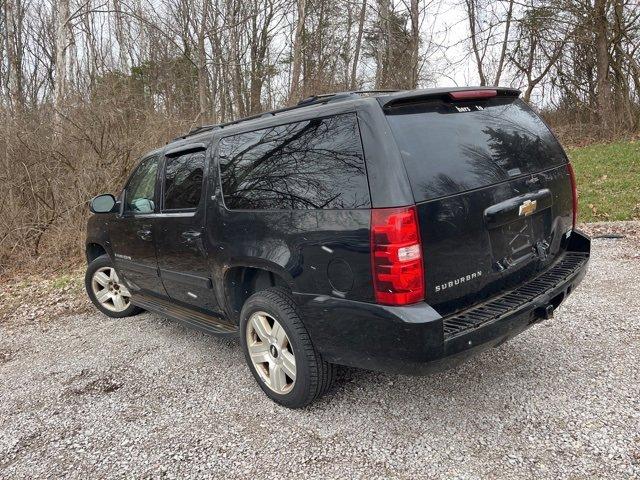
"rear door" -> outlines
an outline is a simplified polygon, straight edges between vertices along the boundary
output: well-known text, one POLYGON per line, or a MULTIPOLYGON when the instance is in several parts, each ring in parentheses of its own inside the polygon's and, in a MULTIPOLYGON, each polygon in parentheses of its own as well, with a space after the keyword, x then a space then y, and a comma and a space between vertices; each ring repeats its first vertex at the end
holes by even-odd
POLYGON ((154 231, 156 219, 157 203, 157 175, 160 155, 154 154, 143 159, 131 176, 122 194, 122 211, 120 215, 115 216, 109 225, 109 232, 117 271, 124 276, 131 290, 149 292, 160 295, 166 295, 158 274, 154 231))
POLYGON ((163 167, 161 212, 157 220, 157 245, 160 274, 168 294, 174 300, 215 312, 219 312, 219 304, 214 294, 207 253, 204 242, 205 209, 204 174, 206 170, 206 152, 199 143, 196 147, 185 146, 182 150, 176 151, 165 157, 163 167))
POLYGON ((459 100, 445 96, 388 108, 385 112, 404 162, 418 209, 425 263, 426 300, 444 314, 463 308, 532 277, 551 263, 562 250, 572 226, 572 197, 566 155, 543 121, 525 104, 512 95, 500 94, 494 97, 459 100))

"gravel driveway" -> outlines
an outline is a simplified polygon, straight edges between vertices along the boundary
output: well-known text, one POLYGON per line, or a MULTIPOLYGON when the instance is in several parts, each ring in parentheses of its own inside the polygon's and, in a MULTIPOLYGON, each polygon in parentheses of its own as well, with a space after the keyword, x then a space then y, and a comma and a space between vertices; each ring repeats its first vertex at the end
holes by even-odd
POLYGON ((558 311, 554 320, 536 326, 503 346, 476 357, 457 370, 421 378, 393 376, 343 369, 334 391, 305 411, 289 411, 270 402, 260 391, 246 367, 238 344, 203 335, 151 314, 116 321, 95 313, 24 322, 6 321, 0 324, 0 478, 60 477, 89 478, 106 477, 331 478, 638 478, 640 474, 640 286, 640 241, 636 237, 615 240, 595 239, 590 272, 582 285, 558 311))

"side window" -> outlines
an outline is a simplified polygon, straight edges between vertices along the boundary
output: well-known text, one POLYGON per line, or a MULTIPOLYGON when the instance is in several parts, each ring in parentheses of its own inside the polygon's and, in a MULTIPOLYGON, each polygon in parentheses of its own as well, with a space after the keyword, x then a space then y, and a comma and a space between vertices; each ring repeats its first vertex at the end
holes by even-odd
POLYGON ((205 152, 194 152, 175 157, 169 157, 166 159, 164 191, 164 210, 185 209, 193 209, 197 207, 200 201, 202 191, 205 156, 205 152))
POLYGON ((125 191, 125 200, 124 211, 134 213, 152 213, 155 207, 154 200, 156 177, 158 166, 158 155, 147 158, 143 160, 132 175, 125 191))
POLYGON ((336 116, 283 125, 224 138, 220 144, 220 167, 223 193, 226 206, 231 209, 346 209, 365 208, 371 206, 364 159, 356 114, 342 114, 336 116))

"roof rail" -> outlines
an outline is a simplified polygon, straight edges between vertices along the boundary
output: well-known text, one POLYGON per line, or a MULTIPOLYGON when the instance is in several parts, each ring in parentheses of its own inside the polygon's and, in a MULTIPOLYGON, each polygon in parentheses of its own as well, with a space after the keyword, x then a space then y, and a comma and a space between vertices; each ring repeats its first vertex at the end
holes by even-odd
POLYGON ((203 125, 195 128, 189 131, 186 135, 187 136, 196 135, 194 134, 200 133, 202 132, 216 129, 219 126, 216 124, 212 124, 210 125, 203 125))
POLYGON ((391 93, 400 91, 398 90, 359 90, 357 91, 350 91, 313 95, 303 99, 293 106, 280 108, 254 115, 223 123, 211 125, 205 125, 191 129, 188 133, 175 138, 173 141, 187 138, 202 132, 214 130, 219 128, 223 128, 243 122, 265 117, 274 116, 289 111, 314 105, 338 101, 346 100, 356 95, 391 93))
POLYGON ((394 93, 402 91, 403 90, 393 89, 376 89, 372 90, 364 90, 354 91, 350 93, 358 94, 362 95, 363 94, 373 94, 390 93, 394 93))
POLYGON ((376 94, 397 92, 400 90, 386 89, 377 89, 373 90, 359 90, 339 92, 313 95, 299 101, 296 106, 305 106, 314 103, 325 101, 330 101, 339 100, 350 97, 354 95, 376 94))

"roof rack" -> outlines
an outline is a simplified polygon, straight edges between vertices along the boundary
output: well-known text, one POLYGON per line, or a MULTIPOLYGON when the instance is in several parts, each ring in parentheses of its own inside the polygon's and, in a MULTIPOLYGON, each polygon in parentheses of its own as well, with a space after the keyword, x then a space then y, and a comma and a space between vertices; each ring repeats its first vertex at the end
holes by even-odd
POLYGON ((286 112, 309 106, 350 99, 357 95, 380 94, 397 92, 400 90, 359 90, 313 95, 300 100, 296 105, 281 108, 223 123, 210 125, 205 125, 194 128, 187 133, 172 140, 173 141, 184 139, 203 132, 220 129, 246 121, 273 116, 286 112))

